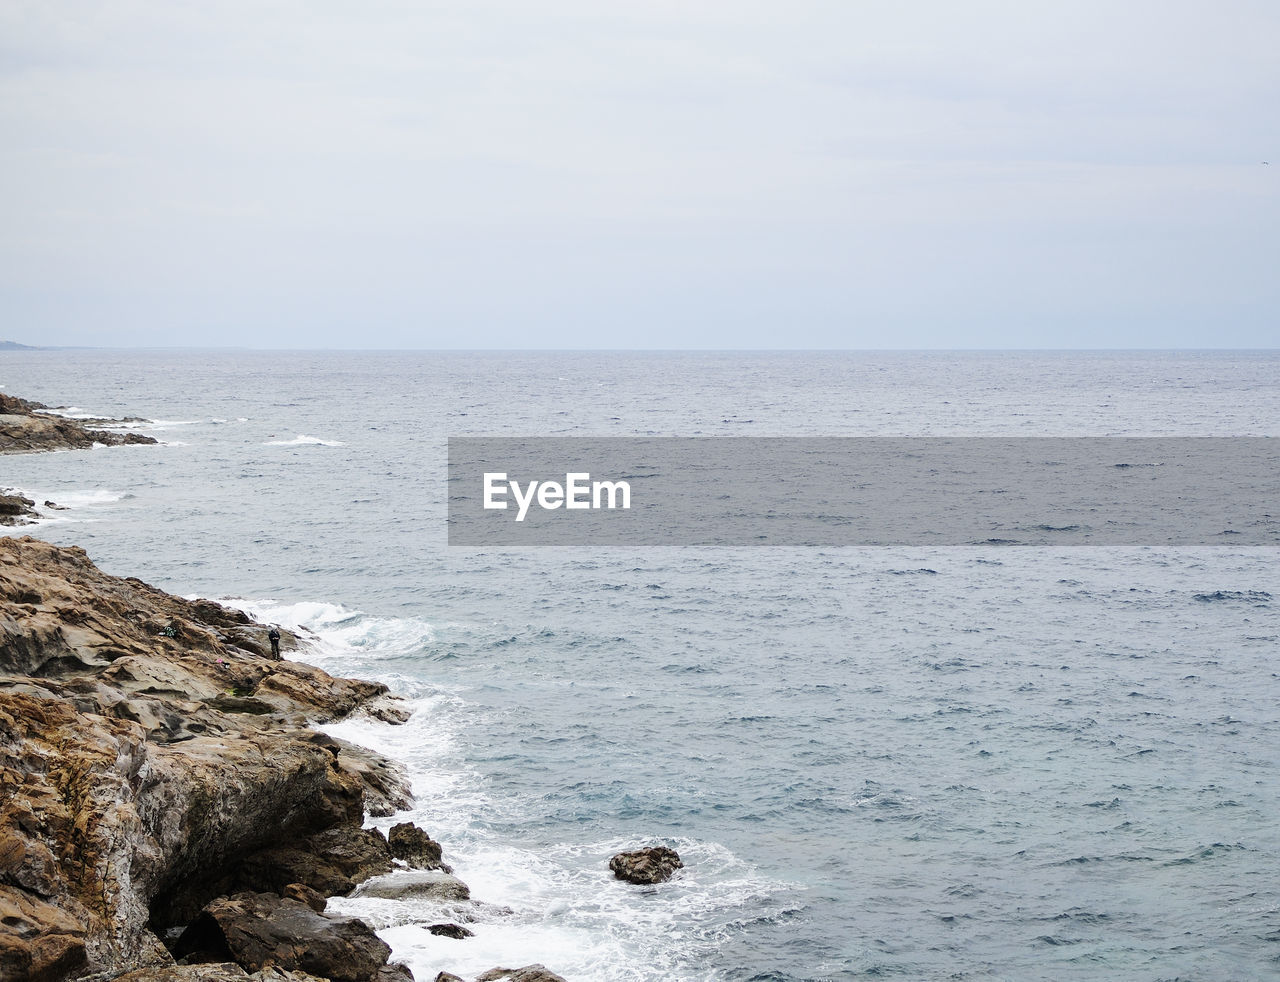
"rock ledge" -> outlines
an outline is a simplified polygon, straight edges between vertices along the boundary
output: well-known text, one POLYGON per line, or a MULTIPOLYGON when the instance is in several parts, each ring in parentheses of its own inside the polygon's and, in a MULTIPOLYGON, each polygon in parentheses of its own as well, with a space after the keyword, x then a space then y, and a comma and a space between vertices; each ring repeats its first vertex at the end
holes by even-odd
MULTIPOLYGON (((402 770, 381 756, 308 729, 309 720, 333 720, 370 707, 391 721, 404 716, 379 684, 333 677, 309 665, 271 659, 266 626, 217 603, 179 599, 136 580, 105 575, 76 547, 57 547, 33 538, 0 538, 0 977, 7 982, 49 982, 167 967, 182 979, 164 942, 209 911, 209 905, 239 891, 273 891, 276 913, 260 917, 271 926, 282 921, 315 928, 319 894, 350 890, 363 876, 392 870, 391 848, 379 832, 362 828, 367 804, 387 814, 410 804, 402 770)), ((380 949, 370 943, 352 965, 328 977, 348 982, 383 982, 407 978, 407 970, 385 966, 365 972, 380 949)), ((321 963, 299 958, 293 968, 316 974, 321 963)), ((282 631, 285 650, 297 649, 299 639, 282 631)), ((249 973, 263 968, 246 958, 249 973)))

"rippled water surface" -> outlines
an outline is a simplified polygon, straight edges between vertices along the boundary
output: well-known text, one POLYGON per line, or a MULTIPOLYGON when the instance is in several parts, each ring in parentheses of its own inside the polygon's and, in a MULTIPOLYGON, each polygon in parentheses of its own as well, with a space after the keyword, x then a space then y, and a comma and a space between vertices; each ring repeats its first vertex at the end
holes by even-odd
POLYGON ((401 728, 350 721, 335 729, 397 755, 413 768, 418 801, 412 816, 437 837, 479 904, 465 908, 354 898, 332 903, 372 920, 421 979, 539 960, 575 982, 590 980, 1045 979, 1264 979, 1280 974, 1280 680, 1280 576, 1275 548, 457 550, 444 545, 444 441, 448 435, 1280 435, 1280 357, 1276 353, 658 354, 197 353, 100 351, 0 353, 3 391, 95 414, 142 415, 165 445, 0 459, 0 483, 72 506, 34 534, 84 546, 103 567, 182 593, 236 598, 255 614, 317 632, 310 659, 333 671, 383 679, 414 702, 417 714, 401 728), (612 882, 604 866, 614 850, 650 840, 676 845, 688 868, 672 883, 646 890, 612 882), (426 925, 469 917, 476 936, 462 942, 429 934, 426 925))

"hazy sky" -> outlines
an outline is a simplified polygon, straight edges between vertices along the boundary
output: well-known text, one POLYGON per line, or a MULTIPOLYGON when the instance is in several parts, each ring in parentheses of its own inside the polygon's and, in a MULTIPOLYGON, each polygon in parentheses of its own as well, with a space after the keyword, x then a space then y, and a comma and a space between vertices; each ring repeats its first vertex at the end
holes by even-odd
POLYGON ((0 1, 0 336, 37 344, 431 347, 914 347, 1277 346, 1280 333, 1280 7, 1276 0, 896 0, 681 0, 367 0, 360 2, 0 1))

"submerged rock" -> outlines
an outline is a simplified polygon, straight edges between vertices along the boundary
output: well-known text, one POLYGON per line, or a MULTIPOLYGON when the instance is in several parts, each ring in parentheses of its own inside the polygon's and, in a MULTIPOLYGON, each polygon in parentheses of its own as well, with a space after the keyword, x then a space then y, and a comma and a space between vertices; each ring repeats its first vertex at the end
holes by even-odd
POLYGON ((611 858, 609 866, 617 878, 635 884, 654 884, 669 880, 676 870, 683 868, 683 863, 675 850, 664 846, 657 846, 616 854, 611 858))
POLYGON ((442 923, 427 926, 428 932, 434 935, 460 940, 474 936, 474 932, 462 926, 452 923, 442 923))

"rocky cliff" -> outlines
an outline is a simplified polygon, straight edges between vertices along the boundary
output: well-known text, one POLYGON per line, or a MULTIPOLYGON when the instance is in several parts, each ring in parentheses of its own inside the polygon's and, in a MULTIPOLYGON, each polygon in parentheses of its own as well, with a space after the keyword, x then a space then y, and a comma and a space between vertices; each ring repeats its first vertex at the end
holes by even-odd
MULTIPOLYGON (((284 916, 320 896, 303 882, 310 876, 332 892, 392 866, 390 848, 378 832, 362 829, 365 811, 386 815, 407 804, 407 788, 396 764, 307 728, 307 720, 332 720, 362 711, 395 721, 404 714, 382 685, 334 677, 297 662, 271 659, 266 626, 217 603, 179 599, 136 580, 105 575, 79 548, 61 548, 30 538, 0 538, 0 979, 45 982, 173 966, 181 931, 217 898, 235 894, 274 897, 284 916)), ((267 964, 336 979, 406 978, 407 970, 385 967, 387 948, 366 929, 358 961, 341 968, 316 960, 323 945, 294 944, 271 954, 267 964)), ((227 950, 189 952, 187 961, 227 961, 227 950)), ((340 934, 350 927, 316 922, 309 929, 340 934)), ((285 654, 299 642, 284 631, 285 654)))

